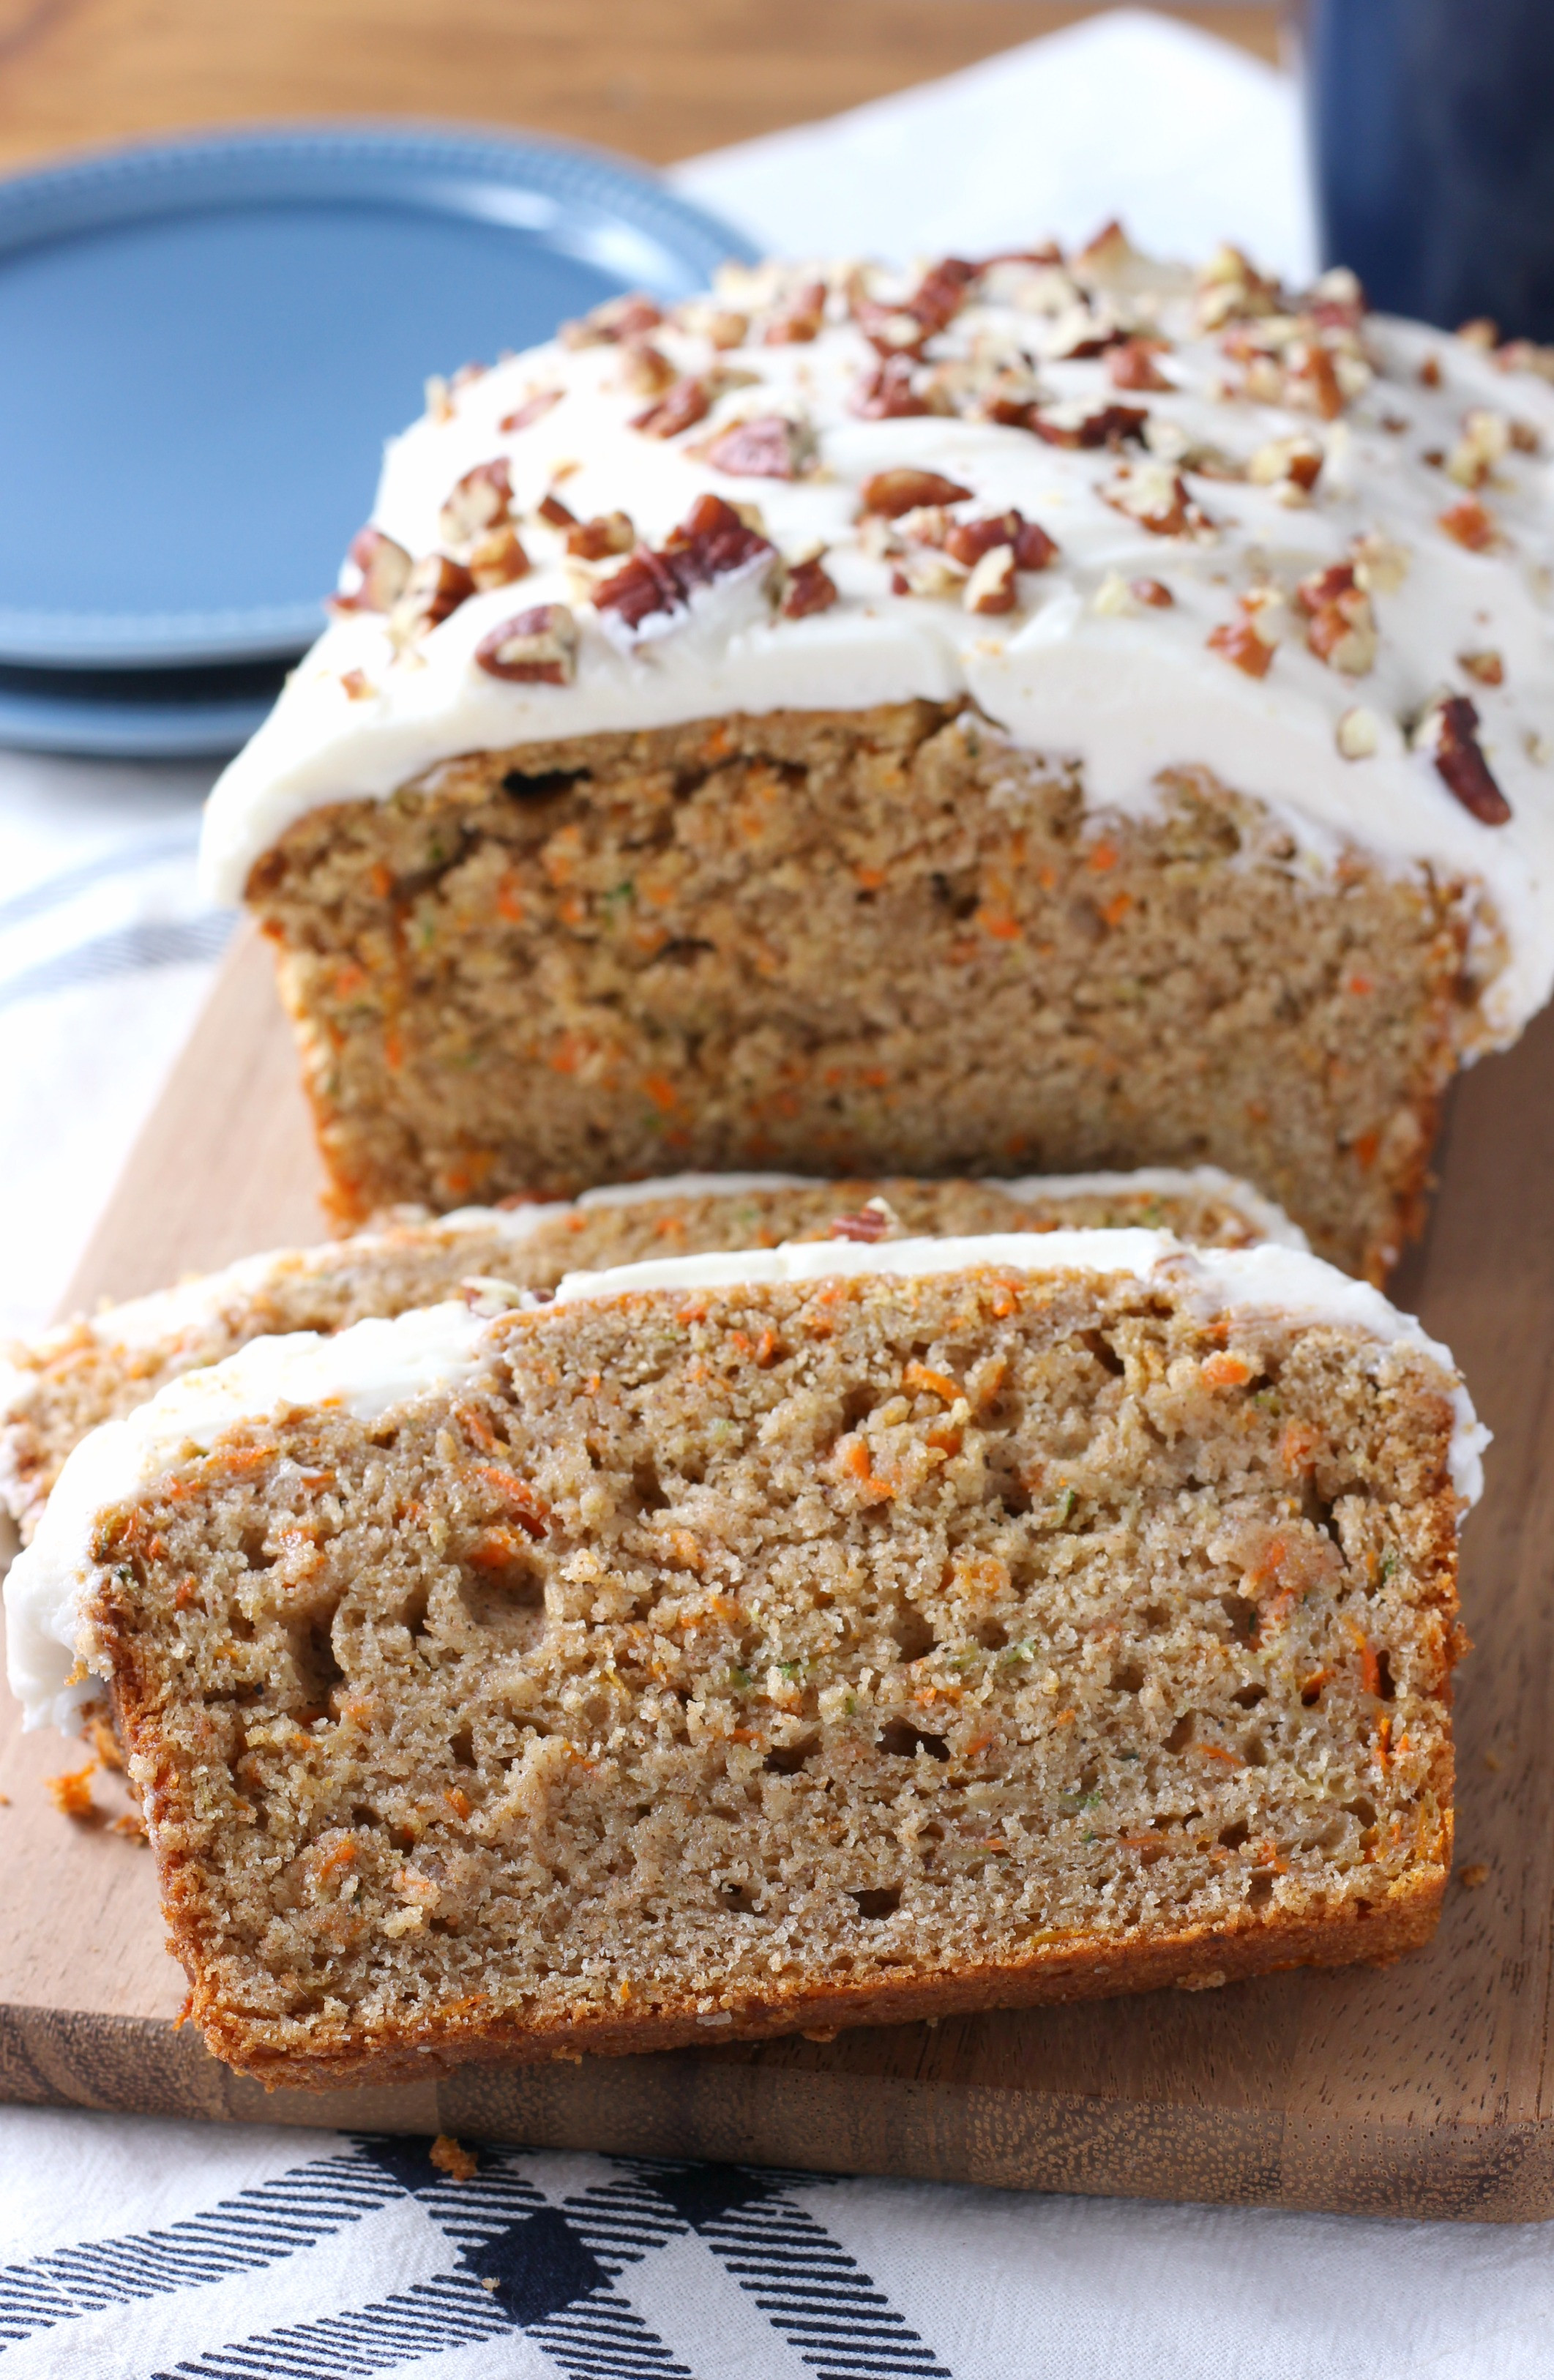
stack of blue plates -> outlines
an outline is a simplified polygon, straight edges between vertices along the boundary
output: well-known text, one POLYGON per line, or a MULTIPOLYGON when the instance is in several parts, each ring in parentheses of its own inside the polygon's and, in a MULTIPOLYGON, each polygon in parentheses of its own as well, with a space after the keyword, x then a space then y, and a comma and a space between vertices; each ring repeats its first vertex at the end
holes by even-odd
POLYGON ((721 260, 749 254, 739 236, 628 164, 550 142, 376 128, 332 128, 184 141, 123 152, 0 184, 0 745, 115 755, 217 754, 236 748, 264 715, 290 665, 318 632, 346 544, 370 511, 382 441, 420 411, 425 377, 547 337, 559 322, 628 287, 673 300, 702 288, 721 260))

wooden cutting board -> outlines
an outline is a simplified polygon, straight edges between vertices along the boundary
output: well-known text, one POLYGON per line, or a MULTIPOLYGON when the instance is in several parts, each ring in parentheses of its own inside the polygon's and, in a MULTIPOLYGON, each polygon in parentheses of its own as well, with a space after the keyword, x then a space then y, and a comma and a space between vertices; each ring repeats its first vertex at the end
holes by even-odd
MULTIPOLYGON (((1495 1438, 1487 1497, 1466 1534, 1463 1602, 1476 1649, 1459 1679, 1459 1866, 1435 1944, 1387 1970, 1288 1974, 1205 1994, 1165 1992, 1127 2000, 686 2054, 480 2070, 403 2089, 273 2094, 228 2073, 176 2020, 184 1982, 162 1946, 150 1854, 128 1837, 59 1815, 42 1781, 81 1756, 53 1735, 21 1737, 7 1697, 0 1725, 0 1870, 7 1885, 0 1945, 0 2096, 210 2119, 449 2132, 577 2148, 720 2158, 1068 2191, 1493 2220, 1554 2216, 1554 2081, 1548 2043, 1554 1887, 1554 1764, 1548 1756, 1554 1611, 1554 1014, 1511 1052, 1471 1072, 1456 1094, 1431 1233, 1399 1292, 1457 1352, 1495 1438)), ((264 953, 241 941, 119 1185, 74 1285, 74 1304, 136 1292, 269 1244, 319 1235, 316 1168, 264 953)))

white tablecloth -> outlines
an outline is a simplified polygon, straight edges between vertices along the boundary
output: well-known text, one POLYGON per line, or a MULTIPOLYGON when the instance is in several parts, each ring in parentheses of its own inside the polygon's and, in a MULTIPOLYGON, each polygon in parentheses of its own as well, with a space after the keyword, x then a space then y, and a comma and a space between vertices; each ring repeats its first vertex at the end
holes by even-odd
MULTIPOLYGON (((464 2182, 432 2167, 424 2143, 0 2108, 0 2375, 338 2379, 585 2380, 787 2380, 831 2373, 853 2380, 1547 2380, 1554 2371, 1554 2227, 1454 2227, 1033 2196, 873 2180, 828 2181, 492 2149, 464 2182)), ((773 247, 801 252, 973 250, 1050 231, 1073 239, 1120 211, 1142 242, 1194 254, 1228 231, 1288 273, 1311 263, 1293 94, 1273 72, 1208 39, 1138 11, 1121 11, 931 87, 681 167, 677 180, 773 247)), ((0 1333, 39 1323, 53 1310, 124 1150, 189 1026, 232 920, 200 904, 191 877, 200 769, 101 767, 0 756, 0 1333)))

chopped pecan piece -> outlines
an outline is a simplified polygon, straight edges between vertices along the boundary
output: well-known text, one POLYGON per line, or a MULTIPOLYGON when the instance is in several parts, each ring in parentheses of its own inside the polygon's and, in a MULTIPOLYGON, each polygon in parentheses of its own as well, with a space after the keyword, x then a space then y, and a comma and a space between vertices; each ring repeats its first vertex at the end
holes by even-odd
POLYGON ((864 334, 884 356, 919 352, 928 340, 946 328, 960 310, 977 273, 977 267, 960 259, 947 257, 932 267, 910 297, 897 302, 882 302, 869 296, 861 279, 856 279, 849 292, 852 314, 864 334))
POLYGON ((522 431, 539 420, 561 401, 564 392, 558 388, 536 391, 515 409, 501 419, 498 426, 504 432, 512 433, 522 431))
POLYGON ((831 1239, 867 1244, 878 1244, 886 1240, 898 1221, 888 1202, 881 1197, 871 1198, 861 1209, 835 1217, 828 1227, 831 1239))
POLYGON ((1357 583, 1354 565, 1342 563, 1309 576, 1296 585, 1296 601, 1308 617, 1307 646, 1319 659, 1348 676, 1364 675, 1375 664, 1377 634, 1369 596, 1357 583))
POLYGON ((1355 707, 1345 710, 1338 720, 1335 731, 1335 741, 1340 754, 1347 759, 1355 760, 1374 756, 1379 746, 1380 729, 1376 714, 1365 708, 1355 707))
POLYGON ((1439 516, 1438 525, 1445 533, 1469 551, 1483 552, 1491 550, 1499 541, 1496 522, 1487 507, 1475 497, 1467 497, 1439 516))
POLYGON ((1128 591, 1135 601, 1150 608, 1169 608, 1173 606, 1175 600, 1170 589, 1158 579, 1147 577, 1138 577, 1128 581, 1128 591))
POLYGON ((986 553, 1005 543, 1013 549, 1018 569, 1038 571, 1049 567, 1060 551, 1056 543, 1038 524, 1026 521, 1018 511, 1014 510, 968 522, 952 522, 945 527, 941 540, 944 551, 964 566, 973 569, 986 553))
POLYGON ((1014 609, 1017 600, 1014 546, 1005 543, 989 548, 977 562, 965 584, 963 601, 965 611, 977 614, 1001 614, 1014 609))
POLYGON ((1439 388, 1443 381, 1439 359, 1434 356, 1427 356, 1418 366, 1417 377, 1420 384, 1429 388, 1439 388))
POLYGON ((442 507, 439 518, 439 535, 445 543, 459 546, 509 516, 513 494, 507 460, 497 458, 472 467, 455 484, 442 507))
POLYGON ((970 497, 972 490, 930 470, 899 468, 871 475, 863 484, 862 498, 864 513, 892 519, 921 505, 947 505, 970 497))
POLYGON ((677 326, 695 335, 705 337, 713 347, 721 351, 739 347, 745 344, 749 331, 748 314, 703 299, 690 299, 683 302, 674 310, 674 319, 677 326))
POLYGON ((360 668, 352 668, 341 674, 340 683, 349 700, 356 701, 372 698, 377 690, 360 668))
POLYGON ((621 385, 633 394, 649 398, 657 398, 674 384, 677 377, 676 370, 659 347, 647 339, 624 341, 625 353, 620 372, 621 385))
POLYGON ((1491 686, 1499 686, 1503 683, 1505 674, 1502 655, 1497 650, 1491 649, 1463 652, 1457 657, 1460 667, 1478 683, 1491 686))
POLYGON ((358 575, 355 586, 331 599, 329 608, 336 613, 354 612, 388 613, 403 593, 411 573, 411 557, 404 547, 370 525, 357 533, 348 549, 348 561, 358 575))
POLYGON ((575 680, 579 637, 573 612, 562 604, 543 604, 522 613, 494 626, 478 644, 474 657, 478 665, 491 675, 513 682, 568 685, 575 680))
POLYGON ((783 618, 796 619, 827 610, 838 601, 838 589, 818 556, 789 566, 780 609, 783 618))
POLYGON ((828 289, 822 281, 806 283, 783 299, 767 318, 762 332, 763 345, 807 344, 816 340, 823 325, 828 289))
POLYGON ((530 568, 529 559, 511 522, 504 520, 478 540, 469 550, 468 565, 476 589, 483 592, 523 577, 530 568))
POLYGON ((1460 485, 1473 490, 1486 483, 1497 463, 1512 449, 1512 426, 1506 416, 1487 408, 1474 408, 1463 419, 1463 436, 1449 455, 1445 466, 1448 476, 1460 485))
POLYGON ((443 622, 476 590, 473 577, 468 567, 442 553, 433 553, 418 560, 390 615, 390 634, 399 645, 443 622))
POLYGON ((870 419, 920 417, 934 409, 914 388, 915 359, 905 355, 894 355, 884 358, 873 372, 858 383, 852 395, 849 409, 858 417, 870 419))
POLYGON ((1148 417, 1147 409, 1111 402, 1094 407, 1081 401, 1073 404, 1033 410, 1028 425, 1038 437, 1056 446, 1071 449, 1117 448, 1129 441, 1142 443, 1148 417))
POLYGON ((1227 243, 1218 249, 1198 275, 1196 306, 1199 326, 1206 331, 1218 330, 1229 322, 1252 320, 1280 312, 1282 302, 1278 284, 1259 274, 1243 252, 1227 243))
POLYGON ((712 495, 698 497, 686 521, 674 530, 659 552, 639 547, 621 568, 594 591, 595 608, 616 615, 630 629, 654 614, 684 608, 693 589, 736 572, 763 557, 774 560, 774 551, 769 540, 748 527, 730 504, 712 495))
POLYGON ((1499 344, 1499 327, 1492 318, 1472 318, 1459 326, 1456 335, 1463 342, 1487 353, 1495 349, 1499 344))
POLYGON ((1303 495, 1314 489, 1325 460, 1323 448, 1312 435, 1301 434, 1267 443, 1253 453, 1246 468, 1246 478, 1255 485, 1293 489, 1303 495))
POLYGON ((661 309, 646 295, 637 291, 605 301, 579 320, 563 323, 559 335, 563 346, 574 349, 621 342, 640 337, 661 325, 664 318, 661 309))
POLYGON ((1342 412, 1345 399, 1334 357, 1323 340, 1316 338, 1293 342, 1286 353, 1284 377, 1284 401, 1292 406, 1316 412, 1321 419, 1334 419, 1342 412))
POLYGON ((813 449, 813 440, 803 425, 781 415, 767 415, 731 424, 708 442, 699 453, 702 460, 730 476, 791 480, 798 476, 813 449))
POLYGON ((1512 811, 1490 771, 1477 739, 1478 713, 1470 698, 1443 696, 1427 710, 1414 736, 1415 747, 1429 752, 1438 772, 1452 794, 1471 814, 1487 826, 1508 823, 1512 811))
POLYGON ((1252 620, 1221 623, 1211 631, 1207 640, 1208 646, 1246 674, 1259 679, 1266 675, 1273 659, 1274 647, 1260 637, 1252 620))
POLYGON ((1103 500, 1155 535, 1174 537, 1208 531, 1213 526, 1208 516, 1193 500, 1180 474, 1158 461, 1125 469, 1111 486, 1100 491, 1103 500))
POLYGON ((594 561, 630 552, 636 540, 635 527, 629 516, 619 510, 576 525, 565 533, 565 544, 568 553, 582 560, 594 561))
POLYGON ((1363 285, 1353 270, 1342 266, 1329 269, 1320 275, 1302 304, 1302 310, 1321 327, 1358 331, 1364 322, 1367 302, 1363 285))
POLYGON ((1154 357, 1168 350, 1168 343, 1158 338, 1125 337, 1111 350, 1108 365, 1109 377, 1118 389, 1143 392, 1172 391, 1176 384, 1158 369, 1154 357))
POLYGON ((577 517, 561 497, 552 489, 537 506, 537 516, 550 526, 561 529, 569 529, 577 525, 577 517))
POLYGON ((630 426, 645 435, 663 440, 677 436, 705 418, 710 407, 710 394, 703 380, 686 377, 674 382, 661 400, 631 419, 630 426))

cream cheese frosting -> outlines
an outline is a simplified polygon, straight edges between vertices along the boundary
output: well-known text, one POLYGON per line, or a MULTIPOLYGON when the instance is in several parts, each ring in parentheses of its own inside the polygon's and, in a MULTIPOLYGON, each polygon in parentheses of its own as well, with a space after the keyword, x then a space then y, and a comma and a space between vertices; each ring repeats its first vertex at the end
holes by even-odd
POLYGON ((1200 278, 1139 259, 1113 236, 1074 260, 1010 259, 982 268, 950 321, 910 346, 912 286, 833 268, 809 336, 783 339, 820 268, 771 268, 625 339, 599 325, 460 379, 388 451, 372 525, 408 557, 467 553, 444 506, 467 474, 504 462, 527 570, 409 637, 382 611, 342 610, 210 800, 204 880, 216 899, 239 899, 253 862, 310 808, 380 797, 460 753, 747 712, 969 698, 1014 747, 1081 769, 1091 810, 1138 815, 1159 801, 1160 771, 1199 766, 1269 808, 1318 870, 1355 845, 1387 868, 1482 887, 1490 908, 1481 1038, 1510 1039, 1554 986, 1554 530, 1548 455, 1554 447, 1554 388, 1524 355, 1360 311, 1347 275, 1288 300, 1228 250, 1200 278), (706 495, 747 507, 790 572, 819 553, 837 600, 804 616, 783 617, 759 571, 739 571, 630 628, 601 593, 625 555, 582 562, 540 509, 550 499, 656 552, 706 495), (1014 571, 1013 609, 982 613, 920 512, 894 528, 863 504, 868 481, 890 470, 930 472, 968 492, 948 505, 957 524, 1015 510, 1057 545, 1048 567, 1014 571), (1417 725, 1448 695, 1475 704, 1483 755, 1511 816, 1490 824, 1451 790, 1417 725), (560 606, 572 642, 556 683, 512 682, 480 665, 476 648, 505 621, 560 606), (1363 634, 1335 644, 1297 591, 1326 570, 1356 568, 1363 634), (720 434, 744 422, 778 423, 785 478, 718 466, 720 434), (677 435, 650 435, 644 371, 696 387, 707 411, 677 435), (951 408, 863 419, 893 339, 896 399, 951 408), (1136 416, 1104 440, 1105 407, 1136 416))
MULTIPOLYGON (((296 1407, 332 1402, 368 1421, 419 1395, 466 1385, 499 1361, 503 1330, 456 1302, 384 1320, 367 1320, 328 1340, 310 1333, 257 1341, 221 1364, 183 1376, 130 1415, 92 1431, 69 1455, 30 1546, 17 1558, 5 1583, 8 1677, 29 1725, 71 1726, 93 1689, 82 1609, 98 1514, 125 1500, 242 1419, 262 1419, 296 1407)), ((1266 1244, 1244 1251, 1192 1249, 1168 1232, 1124 1229, 883 1243, 791 1243, 778 1248, 665 1259, 565 1278, 555 1303, 728 1285, 755 1286, 874 1274, 916 1277, 987 1266, 1038 1277, 1075 1273, 1150 1282, 1205 1314, 1264 1316, 1354 1330, 1376 1342, 1378 1362, 1393 1348, 1416 1349, 1439 1366, 1451 1385, 1455 1408, 1450 1474, 1465 1508, 1482 1494, 1482 1451, 1487 1441, 1449 1352, 1377 1291, 1296 1247, 1266 1244)))

